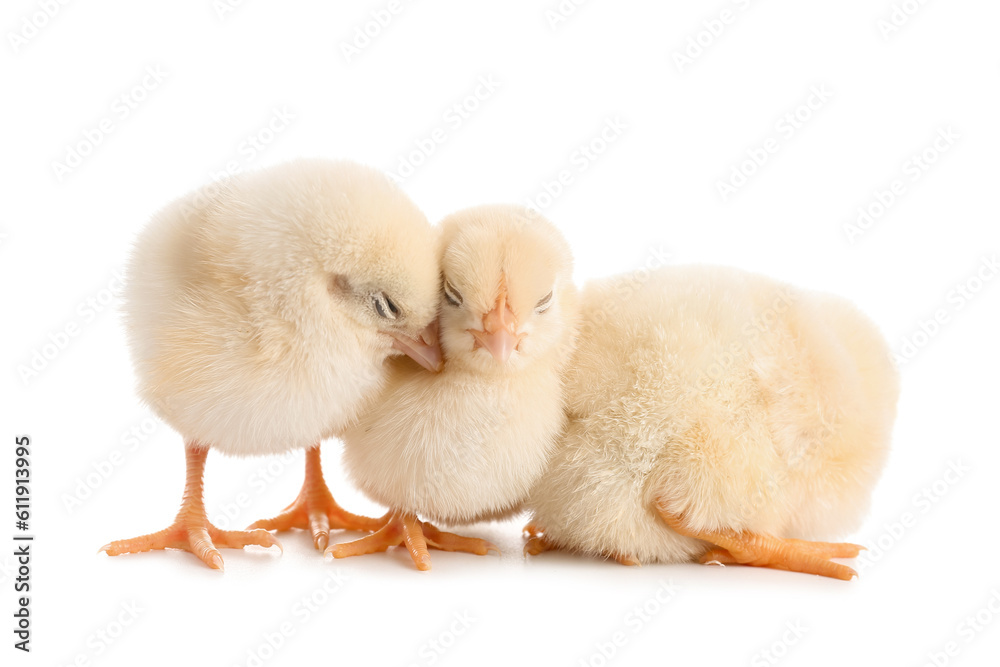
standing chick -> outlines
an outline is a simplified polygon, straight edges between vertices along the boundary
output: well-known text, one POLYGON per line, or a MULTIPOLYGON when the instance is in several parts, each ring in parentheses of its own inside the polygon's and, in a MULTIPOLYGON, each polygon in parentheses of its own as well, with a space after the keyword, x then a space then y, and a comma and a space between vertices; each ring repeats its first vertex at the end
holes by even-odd
POLYGON ((568 429, 528 504, 534 513, 527 553, 560 547, 612 557, 625 563, 700 561, 757 565, 850 579, 856 572, 829 559, 857 556, 859 546, 800 541, 841 535, 858 527, 887 454, 898 391, 898 378, 885 342, 872 323, 851 304, 835 296, 798 290, 763 277, 727 268, 677 267, 597 281, 584 289, 579 346, 567 376, 568 429))
POLYGON ((440 340, 446 361, 443 372, 432 376, 404 360, 394 364, 387 386, 372 408, 343 433, 345 464, 353 480, 373 499, 392 508, 392 519, 380 531, 354 542, 329 546, 327 553, 337 558, 382 551, 405 542, 418 569, 431 569, 427 546, 483 554, 495 547, 484 540, 460 537, 419 522, 418 514, 438 522, 465 523, 501 517, 516 511, 542 470, 564 421, 560 374, 574 343, 578 296, 572 281, 572 260, 568 245, 553 225, 528 209, 512 206, 484 206, 456 213, 442 221, 440 340))
POLYGON ((102 549, 110 555, 167 548, 190 550, 213 569, 224 567, 218 548, 278 544, 266 530, 221 531, 208 522, 203 502, 202 479, 208 448, 239 456, 273 454, 307 447, 307 484, 300 499, 310 510, 314 525, 368 529, 377 523, 345 512, 332 501, 319 468, 318 442, 353 419, 365 399, 378 390, 384 378, 383 360, 403 349, 429 368, 440 365, 439 350, 415 340, 435 316, 438 294, 435 234, 423 215, 401 191, 379 172, 353 163, 303 160, 240 176, 181 198, 158 214, 140 236, 131 260, 126 298, 127 330, 142 398, 186 440, 187 482, 180 512, 171 527, 150 535, 113 542, 102 549))

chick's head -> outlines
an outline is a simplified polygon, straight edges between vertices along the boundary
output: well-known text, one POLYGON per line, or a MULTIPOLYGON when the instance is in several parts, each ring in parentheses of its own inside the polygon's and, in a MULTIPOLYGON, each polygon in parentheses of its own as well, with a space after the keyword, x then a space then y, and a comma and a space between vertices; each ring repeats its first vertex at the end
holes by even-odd
POLYGON ((440 295, 436 231, 409 198, 384 173, 355 163, 301 160, 246 181, 246 187, 253 193, 242 200, 254 203, 243 211, 253 232, 229 240, 236 246, 246 246, 246 253, 234 247, 233 254, 242 258, 249 281, 262 286, 263 298, 269 301, 268 309, 295 326, 299 333, 321 345, 359 345, 377 358, 402 352, 411 356, 422 365, 437 371, 442 363, 434 327, 440 295))
POLYGON ((566 357, 574 339, 577 308, 576 289, 572 282, 572 257, 568 244, 553 224, 531 209, 508 205, 490 205, 463 210, 448 217, 441 223, 441 253, 442 297, 440 319, 441 344, 449 364, 458 364, 485 373, 505 373, 540 360, 560 362, 566 357))

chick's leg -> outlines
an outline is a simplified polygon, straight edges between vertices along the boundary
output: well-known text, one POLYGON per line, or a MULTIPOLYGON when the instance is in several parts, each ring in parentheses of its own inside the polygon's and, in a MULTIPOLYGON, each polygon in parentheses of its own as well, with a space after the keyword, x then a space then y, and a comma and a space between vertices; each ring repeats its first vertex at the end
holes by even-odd
POLYGON ((264 530, 238 531, 222 531, 209 522, 205 511, 203 497, 203 475, 208 450, 189 443, 186 448, 187 475, 184 494, 180 510, 172 525, 158 532, 130 539, 114 541, 100 548, 111 556, 170 548, 190 551, 213 569, 224 569, 222 557, 217 547, 228 548, 241 548, 247 545, 255 545, 267 547, 280 545, 276 539, 264 530))
POLYGON ((441 531, 429 523, 420 522, 415 515, 407 513, 392 513, 387 522, 373 534, 352 542, 330 545, 324 553, 337 559, 386 551, 389 547, 405 545, 418 569, 424 571, 431 569, 428 547, 449 551, 458 551, 481 555, 494 551, 499 554, 498 548, 490 542, 477 538, 469 538, 441 531))
POLYGON ((857 575, 856 571, 844 565, 832 562, 830 558, 854 558, 863 547, 846 543, 830 543, 778 538, 767 534, 728 529, 701 532, 689 529, 682 518, 657 507, 660 515, 670 528, 681 535, 703 540, 719 547, 711 549, 702 557, 701 562, 733 563, 815 574, 848 581, 857 575))
POLYGON ((254 522, 249 528, 256 529, 285 531, 294 528, 311 530, 315 548, 322 550, 328 545, 330 529, 354 530, 368 532, 377 530, 385 525, 386 518, 377 519, 356 515, 345 510, 336 503, 325 482, 322 471, 319 445, 306 450, 306 466, 303 486, 297 498, 279 516, 254 522))

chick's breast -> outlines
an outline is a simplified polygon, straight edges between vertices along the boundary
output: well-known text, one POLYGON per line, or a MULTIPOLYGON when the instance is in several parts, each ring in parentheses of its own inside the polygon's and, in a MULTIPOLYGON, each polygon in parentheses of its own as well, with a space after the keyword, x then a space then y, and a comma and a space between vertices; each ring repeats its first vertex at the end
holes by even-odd
POLYGON ((357 423, 343 432, 345 465, 357 485, 374 500, 388 506, 442 522, 465 523, 487 518, 497 518, 516 509, 543 470, 563 422, 559 377, 554 371, 526 372, 503 379, 447 367, 438 375, 426 373, 405 360, 393 360, 391 373, 383 392, 357 423))
POLYGON ((657 502, 701 532, 727 528, 809 539, 840 534, 857 526, 886 456, 898 385, 886 344, 873 325, 850 304, 839 298, 796 290, 762 277, 734 270, 703 267, 678 267, 595 282, 583 291, 583 323, 576 355, 569 369, 566 399, 571 421, 546 472, 533 490, 530 505, 549 539, 563 546, 601 554, 627 554, 641 561, 683 561, 704 550, 704 545, 667 529, 657 510, 657 502))

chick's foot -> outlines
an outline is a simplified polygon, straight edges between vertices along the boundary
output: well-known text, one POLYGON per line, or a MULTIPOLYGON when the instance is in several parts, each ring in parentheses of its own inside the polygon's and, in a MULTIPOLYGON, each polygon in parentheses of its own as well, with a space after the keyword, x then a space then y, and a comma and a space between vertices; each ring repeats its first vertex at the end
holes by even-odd
POLYGON ((532 520, 522 528, 522 534, 529 538, 538 537, 542 535, 544 531, 534 520, 532 520))
POLYGON ((498 548, 490 542, 477 538, 469 538, 441 531, 429 523, 420 522, 416 515, 405 513, 393 513, 381 528, 373 534, 352 542, 333 545, 327 548, 325 554, 337 558, 342 558, 387 551, 388 547, 405 545, 416 567, 423 571, 431 569, 428 547, 446 551, 458 551, 481 555, 485 555, 492 551, 500 553, 498 548))
POLYGON ((523 530, 529 536, 525 543, 523 550, 524 557, 530 556, 534 556, 547 551, 559 549, 556 545, 550 541, 540 532, 536 530, 529 531, 528 526, 523 530))
POLYGON ((271 534, 264 530, 232 531, 220 530, 205 519, 200 521, 196 519, 186 520, 179 518, 169 527, 155 533, 129 539, 113 541, 101 548, 110 556, 164 549, 176 549, 190 551, 211 568, 224 570, 224 565, 219 548, 229 548, 238 549, 250 545, 267 547, 276 546, 280 549, 281 545, 271 534))
POLYGON ((224 563, 218 548, 242 548, 248 545, 268 547, 282 545, 265 530, 227 531, 219 529, 209 522, 203 505, 203 475, 207 449, 191 446, 186 449, 187 467, 187 478, 184 496, 180 510, 172 525, 161 531, 129 539, 113 541, 100 549, 110 556, 164 549, 179 549, 191 552, 211 568, 224 570, 224 563))
POLYGON ((834 558, 855 558, 863 547, 847 543, 830 543, 778 538, 767 534, 728 529, 701 532, 689 529, 681 517, 659 509, 660 514, 669 527, 679 534, 708 542, 718 547, 709 549, 700 559, 702 563, 739 564, 814 574, 847 581, 858 575, 851 567, 830 561, 834 558))
MULTIPOLYGON (((540 528, 534 523, 530 523, 522 529, 523 533, 528 536, 523 549, 523 556, 534 556, 547 551, 559 550, 561 548, 554 542, 545 536, 544 530, 540 528)), ((613 560, 622 565, 631 566, 641 566, 641 562, 630 556, 620 553, 605 553, 604 557, 610 560, 613 560)))
POLYGON ((353 514, 343 509, 335 501, 324 480, 321 466, 319 446, 306 450, 306 473, 302 489, 296 499, 280 514, 272 518, 260 520, 252 524, 249 528, 254 529, 285 531, 295 528, 311 531, 315 548, 321 551, 327 547, 329 540, 329 531, 338 529, 368 532, 375 531, 385 525, 387 518, 376 519, 353 514))

